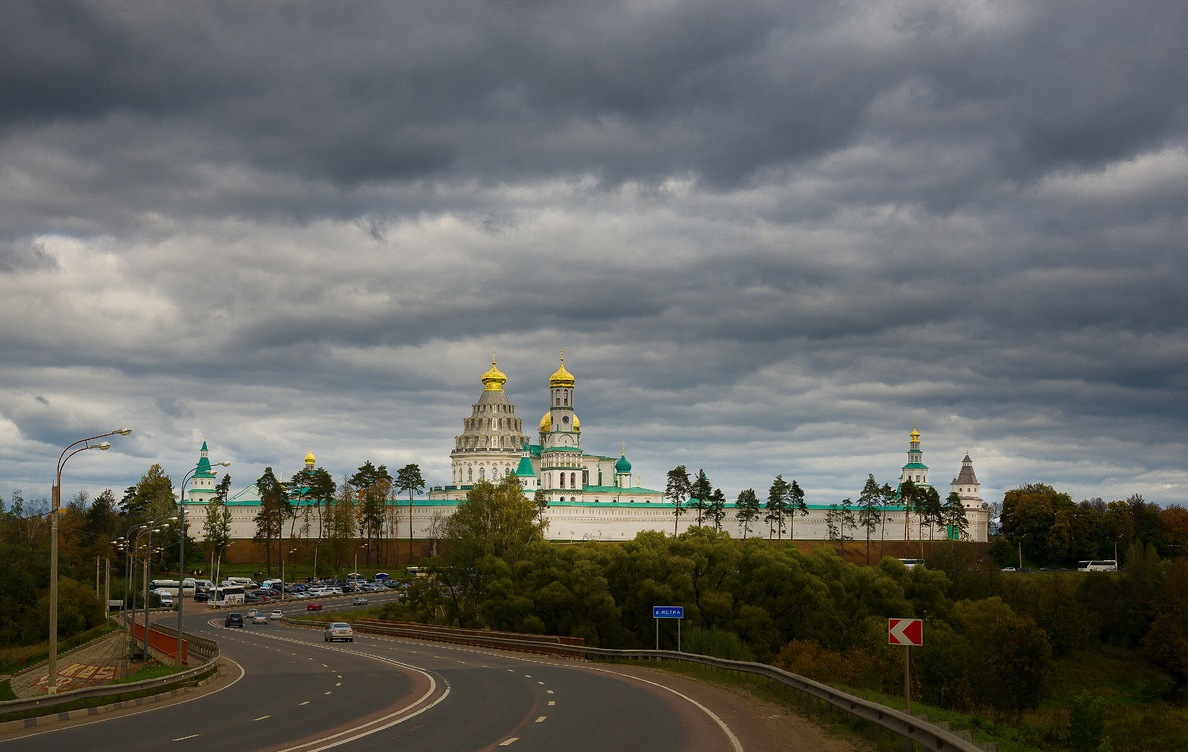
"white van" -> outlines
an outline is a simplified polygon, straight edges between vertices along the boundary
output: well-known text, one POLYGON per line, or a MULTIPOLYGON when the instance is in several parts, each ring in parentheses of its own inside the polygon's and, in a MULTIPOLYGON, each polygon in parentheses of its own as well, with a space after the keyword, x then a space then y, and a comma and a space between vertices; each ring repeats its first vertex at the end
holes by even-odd
POLYGON ((172 608, 174 605, 174 601, 173 594, 168 590, 163 588, 152 591, 157 597, 160 606, 172 608))

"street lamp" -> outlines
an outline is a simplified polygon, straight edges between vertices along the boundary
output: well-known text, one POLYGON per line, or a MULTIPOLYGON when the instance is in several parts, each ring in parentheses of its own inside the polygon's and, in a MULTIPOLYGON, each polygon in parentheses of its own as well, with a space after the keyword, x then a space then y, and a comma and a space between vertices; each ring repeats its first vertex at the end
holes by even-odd
MULTIPOLYGON (((151 557, 153 553, 152 538, 154 532, 161 532, 169 527, 167 520, 176 520, 176 514, 158 518, 149 522, 145 531, 147 535, 146 547, 144 559, 144 575, 143 579, 144 597, 144 633, 143 637, 144 655, 147 660, 148 654, 149 608, 149 593, 151 557)), ((179 600, 180 598, 180 585, 179 587, 179 600)))
POLYGON ((359 550, 368 548, 369 543, 365 543, 358 547, 357 547, 354 553, 354 565, 351 578, 352 584, 357 586, 358 578, 358 567, 357 563, 359 550))
MULTIPOLYGON (((184 592, 184 546, 186 534, 185 507, 185 486, 201 468, 201 462, 184 476, 179 490, 179 546, 178 579, 179 583, 177 611, 177 642, 175 664, 179 668, 182 664, 182 629, 183 607, 185 599, 184 592)), ((228 467, 231 463, 227 460, 214 464, 214 466, 228 467)))
POLYGON ((216 558, 213 570, 214 576, 213 580, 215 589, 214 597, 215 607, 219 606, 218 599, 219 591, 222 586, 220 579, 221 559, 223 554, 228 547, 234 543, 234 541, 228 541, 216 558))
MULTIPOLYGON (((285 554, 282 548, 281 561, 280 560, 281 569, 281 597, 280 599, 283 606, 285 598, 285 587, 286 581, 284 572, 285 566, 285 554)), ((296 553, 297 549, 293 548, 288 551, 288 554, 296 553)))
POLYGON ((119 435, 126 436, 131 433, 132 428, 122 428, 102 434, 78 440, 65 447, 58 460, 54 485, 52 489, 50 573, 49 654, 47 684, 47 692, 52 695, 57 693, 57 678, 58 566, 58 520, 61 497, 61 475, 66 461, 79 452, 91 449, 108 450, 112 444, 105 442, 94 444, 90 442, 110 436, 119 435))

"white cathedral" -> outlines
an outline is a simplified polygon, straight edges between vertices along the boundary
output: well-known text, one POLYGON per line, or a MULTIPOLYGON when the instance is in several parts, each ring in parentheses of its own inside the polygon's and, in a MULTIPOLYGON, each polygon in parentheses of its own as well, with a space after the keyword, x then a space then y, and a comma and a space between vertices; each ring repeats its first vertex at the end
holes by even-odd
MULTIPOLYGON (((588 453, 581 447, 581 424, 576 411, 576 378, 566 369, 563 352, 559 369, 549 377, 549 406, 538 424, 537 443, 531 443, 504 388, 507 378, 492 359, 491 368, 480 376, 483 389, 455 439, 451 459, 451 484, 431 487, 426 498, 412 500, 413 537, 424 539, 438 536, 442 524, 477 481, 497 482, 514 472, 526 496, 534 497, 539 490, 546 499, 547 538, 554 540, 628 540, 644 530, 682 531, 696 525, 696 513, 687 512, 674 522, 673 503, 665 499, 663 491, 646 488, 632 478, 632 467, 623 450, 618 457, 588 453)), ((968 454, 950 488, 960 496, 969 523, 966 540, 988 541, 989 513, 979 494, 980 487, 968 454)), ((227 499, 232 515, 232 538, 251 539, 255 534, 255 517, 261 501, 254 483, 227 499)), ((203 508, 215 495, 215 481, 205 440, 186 504, 203 508)), ((809 503, 806 516, 798 516, 794 526, 797 539, 827 540, 829 503, 809 503)), ((918 486, 930 486, 918 431, 913 424, 906 464, 902 467, 899 483, 910 480, 918 486)), ((906 510, 896 501, 886 508, 886 521, 880 533, 887 540, 903 540, 906 510)), ((734 502, 728 502, 722 528, 735 538, 745 535, 736 517, 734 502)), ((930 533, 913 514, 905 525, 912 541, 931 535, 943 538, 945 531, 930 533)), ((748 537, 766 537, 769 528, 761 519, 749 525, 748 537)), ((318 537, 316 515, 307 515, 304 537, 318 537)), ((306 469, 313 470, 316 460, 311 449, 304 459, 306 469)), ((846 534, 856 539, 865 538, 865 531, 851 529, 846 534)), ((202 520, 202 510, 191 508, 190 520, 202 520)), ((201 538, 201 522, 192 523, 191 533, 201 538)), ((408 507, 408 499, 392 499, 394 506, 408 507)), ((298 501, 299 512, 308 502, 298 501)), ((402 524, 407 524, 408 516, 401 514, 402 524)))

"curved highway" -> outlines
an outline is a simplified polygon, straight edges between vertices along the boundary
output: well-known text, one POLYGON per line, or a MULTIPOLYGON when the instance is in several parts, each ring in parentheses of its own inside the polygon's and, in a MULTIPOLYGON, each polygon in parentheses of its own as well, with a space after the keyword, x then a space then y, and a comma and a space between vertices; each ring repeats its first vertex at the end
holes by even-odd
MULTIPOLYGON (((321 631, 272 624, 226 630, 210 612, 188 616, 186 630, 219 640, 231 675, 216 690, 198 692, 181 701, 78 722, 63 723, 0 740, 2 750, 94 750, 203 752, 215 749, 315 752, 328 749, 349 751, 454 752, 481 750, 600 752, 608 749, 656 752, 742 750, 733 736, 709 710, 665 688, 589 664, 357 634, 353 643, 324 643, 321 631)), ((301 602, 283 609, 290 613, 305 612, 301 602)))

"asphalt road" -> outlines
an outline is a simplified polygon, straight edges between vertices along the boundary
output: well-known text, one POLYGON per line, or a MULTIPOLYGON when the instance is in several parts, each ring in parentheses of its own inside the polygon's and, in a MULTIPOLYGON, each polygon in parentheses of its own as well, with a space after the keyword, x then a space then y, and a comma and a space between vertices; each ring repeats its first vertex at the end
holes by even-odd
MULTIPOLYGON (((612 750, 662 752, 741 749, 711 714, 686 698, 656 685, 615 673, 612 667, 357 634, 353 643, 324 643, 320 631, 269 624, 229 630, 207 612, 187 616, 187 629, 219 640, 232 674, 216 690, 201 692, 183 702, 141 709, 133 713, 59 725, 0 742, 2 750, 101 750, 194 752, 220 749, 314 752, 332 748, 345 751, 458 752, 469 750, 575 752, 612 750)), ((304 612, 304 604, 285 607, 286 612, 304 612)))

